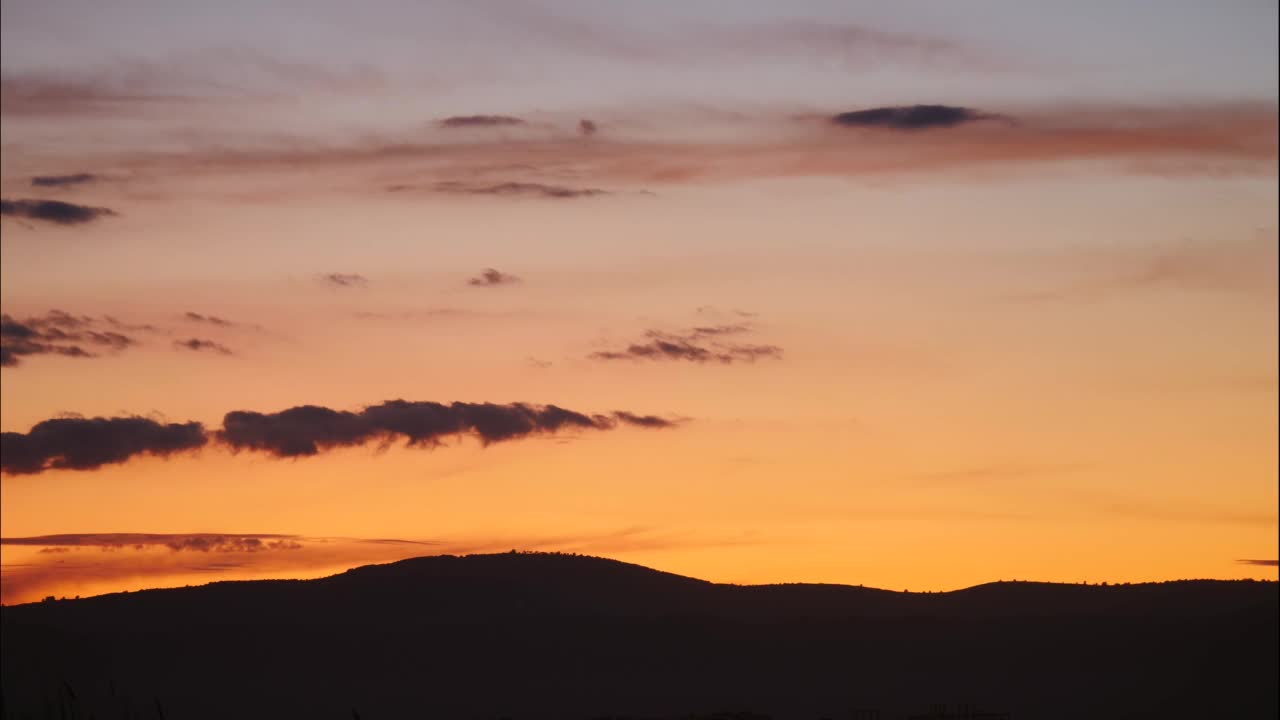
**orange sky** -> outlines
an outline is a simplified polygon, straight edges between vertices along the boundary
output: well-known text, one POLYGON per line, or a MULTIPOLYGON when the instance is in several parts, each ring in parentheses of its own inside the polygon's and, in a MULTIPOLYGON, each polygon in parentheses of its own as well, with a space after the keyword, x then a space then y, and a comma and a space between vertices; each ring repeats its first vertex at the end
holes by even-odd
MULTIPOLYGON (((313 576, 424 553, 528 549, 586 551, 721 582, 843 582, 899 589, 951 589, 997 579, 1112 582, 1198 577, 1275 579, 1277 554, 1277 200, 1275 99, 1129 105, 1021 101, 1012 89, 992 120, 921 131, 844 127, 776 98, 765 112, 724 103, 732 118, 655 101, 644 111, 597 112, 597 133, 581 136, 578 107, 510 106, 525 126, 446 131, 432 120, 473 113, 465 94, 442 99, 413 132, 352 133, 342 124, 246 129, 258 106, 297 122, 291 105, 137 102, 103 113, 73 104, 5 111, 0 186, 5 199, 51 199, 115 212, 77 225, 6 215, 0 245, 0 298, 7 321, 36 328, 56 308, 132 338, 127 348, 87 344, 97 358, 32 352, 0 370, 0 427, 22 435, 49 418, 142 416, 220 429, 227 411, 276 412, 304 404, 354 412, 387 400, 551 404, 589 415, 619 411, 667 419, 672 426, 558 430, 485 446, 467 434, 429 449, 374 442, 291 459, 214 443, 164 458, 141 455, 87 469, 5 473, 0 483, 2 602, 239 578, 313 576), (673 338, 726 358, 600 359, 657 337, 673 338), (188 548, 181 540, 202 533, 234 538, 288 536, 274 549, 229 542, 188 548), (92 182, 38 188, 32 175, 92 172, 92 182), (492 267, 519 280, 482 287, 467 282, 492 267), (165 537, 118 543, 108 533, 154 533, 165 537), (697 335, 697 328, 734 328, 723 336, 697 335), (329 273, 360 276, 344 285, 324 279, 329 273)), ((842 95, 829 101, 831 113, 866 106, 842 95)))

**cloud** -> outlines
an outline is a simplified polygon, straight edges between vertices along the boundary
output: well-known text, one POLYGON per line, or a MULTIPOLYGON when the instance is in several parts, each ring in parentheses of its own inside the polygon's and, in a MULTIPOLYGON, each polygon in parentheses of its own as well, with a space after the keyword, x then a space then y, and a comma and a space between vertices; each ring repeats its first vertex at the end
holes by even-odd
POLYGON ((358 446, 377 441, 384 446, 403 438, 407 447, 434 448, 451 436, 474 436, 484 445, 532 436, 576 430, 611 430, 623 425, 650 428, 675 427, 679 421, 622 411, 590 415, 551 405, 438 402, 391 400, 352 413, 309 404, 271 413, 238 410, 226 413, 220 430, 207 431, 201 423, 166 424, 138 416, 107 418, 60 417, 38 423, 28 433, 3 432, 0 472, 11 475, 32 474, 54 469, 91 470, 142 455, 166 456, 201 449, 213 440, 234 451, 261 452, 280 459, 312 456, 333 448, 358 446))
POLYGON ((97 357, 78 346, 57 346, 23 340, 11 340, 6 338, 0 346, 0 366, 7 367, 14 367, 19 365, 23 356, 53 354, 67 357, 86 358, 97 357))
POLYGON ((876 127, 900 130, 917 130, 952 127, 994 117, 968 108, 943 105, 913 105, 907 106, 878 107, 870 109, 840 113, 831 118, 832 123, 845 127, 876 127))
POLYGON ((782 348, 772 345, 733 343, 720 340, 722 336, 752 332, 752 328, 745 324, 696 327, 680 333, 672 333, 655 330, 645 331, 646 341, 631 344, 620 350, 600 351, 590 354, 588 358, 602 361, 629 360, 680 361, 698 363, 717 362, 723 364, 731 364, 737 362, 753 362, 766 358, 780 359, 783 353, 782 348))
POLYGON ((759 313, 735 309, 724 309, 713 306, 698 306, 695 311, 698 315, 718 316, 722 317, 726 316, 740 318, 753 318, 758 317, 759 313))
POLYGON ((41 116, 71 114, 94 115, 116 111, 130 104, 163 99, 159 97, 106 87, 90 78, 75 79, 59 78, 36 74, 6 74, 0 77, 0 114, 15 116, 41 116))
POLYGON ((494 184, 470 184, 450 181, 437 183, 433 188, 435 192, 450 194, 507 196, 528 196, 564 199, 599 196, 611 194, 607 191, 596 188, 578 188, 530 182, 506 182, 494 184))
POLYGON ((1021 302, 1093 302, 1140 292, 1173 291, 1201 291, 1232 292, 1274 297, 1277 293, 1279 256, 1274 231, 1258 233, 1250 238, 1207 241, 1187 240, 1078 251, 1068 256, 1056 256, 1050 259, 1055 269, 1063 269, 1081 275, 1080 279, 1045 288, 1049 283, 1039 280, 1035 289, 1003 295, 1003 299, 1021 302))
POLYGON ((656 428, 669 428, 678 425, 676 421, 652 415, 637 415, 623 411, 615 411, 612 416, 618 421, 625 424, 641 427, 656 428))
POLYGON ((524 120, 516 117, 497 115, 473 115, 471 116, 452 116, 439 121, 440 126, 446 128, 481 127, 515 126, 524 124, 524 120))
POLYGON ((72 225, 88 223, 104 216, 114 216, 115 212, 107 208, 93 207, 53 200, 41 199, 0 199, 0 215, 4 215, 65 225, 72 225))
POLYGON ((90 173, 81 173, 47 176, 36 176, 31 179, 31 184, 36 187, 64 187, 89 183, 97 181, 100 176, 90 173))
POLYGON ((486 268, 479 276, 473 277, 468 280, 468 284, 472 286, 483 287, 489 287, 507 284, 512 284, 520 282, 519 278, 515 276, 503 273, 493 268, 486 268))
POLYGON ((273 534, 203 533, 190 534, 92 533, 71 535, 0 539, 6 558, 22 557, 23 563, 4 567, 0 598, 5 604, 34 601, 49 595, 71 596, 196 584, 212 580, 327 575, 350 567, 405 558, 433 551, 420 544, 393 544, 366 542, 357 539, 317 538, 273 534))
POLYGON ((166 456, 203 447, 209 441, 203 427, 199 422, 165 424, 145 417, 88 418, 68 417, 46 420, 36 424, 28 433, 8 432, 0 433, 0 471, 11 475, 34 474, 53 469, 92 470, 106 465, 122 463, 135 456, 143 455, 166 456))
POLYGON ((253 552, 264 549, 293 549, 284 541, 296 541, 300 536, 265 533, 234 534, 222 533, 191 533, 169 534, 143 533, 71 533, 28 537, 0 538, 0 545, 50 547, 97 547, 117 549, 128 547, 138 550, 153 546, 164 546, 176 552, 185 550, 231 552, 238 551, 253 552))
POLYGON ((237 324, 227 320, 216 316, 208 315, 188 311, 183 314, 183 318, 188 321, 208 324, 221 327, 230 327, 237 324))
MULTIPOLYGON (((67 357, 92 358, 98 355, 85 349, 84 344, 111 351, 121 351, 138 343, 134 338, 115 331, 93 328, 99 321, 89 316, 77 316, 55 309, 45 315, 18 320, 6 314, 0 316, 0 366, 13 367, 20 365, 22 357, 40 355, 59 355, 67 357)), ((120 323, 107 318, 112 327, 119 327, 120 323)))
POLYGON ((1002 71, 1014 65, 995 54, 935 35, 887 30, 860 24, 787 19, 731 23, 692 23, 657 33, 634 26, 605 25, 574 14, 552 12, 529 3, 513 3, 489 8, 494 20, 518 28, 523 35, 532 34, 560 49, 592 58, 608 58, 682 70, 700 66, 744 68, 744 64, 760 63, 769 68, 787 62, 806 62, 825 70, 864 70, 892 64, 948 70, 1002 71))
POLYGON ((911 474, 903 478, 927 484, 952 485, 964 483, 977 482, 1023 481, 1048 476, 1077 473, 1094 467, 1091 463, 1079 462, 1053 464, 996 464, 911 474))
POLYGON ((538 434, 546 434, 572 429, 608 430, 622 424, 664 427, 659 418, 615 412, 611 415, 588 415, 551 405, 472 403, 456 402, 449 404, 392 400, 356 412, 340 411, 318 406, 299 406, 275 413, 233 411, 224 416, 223 429, 215 433, 218 441, 232 449, 258 451, 277 457, 299 457, 315 455, 331 448, 356 446, 376 441, 384 444, 403 438, 409 447, 435 447, 446 437, 468 434, 476 437, 485 445, 538 434))
POLYGON ((321 280, 332 285, 343 287, 362 287, 368 285, 369 281, 366 277, 358 274, 342 273, 331 273, 321 276, 321 280))
POLYGON ((264 540, 258 537, 248 536, 231 536, 211 534, 201 534, 172 538, 163 544, 173 552, 192 551, 208 553, 258 552, 301 549, 302 545, 294 539, 264 540))
POLYGON ((174 341, 174 347, 182 349, 186 349, 199 352, 204 351, 209 351, 224 355, 231 355, 235 353, 227 347, 214 341, 195 338, 179 341, 174 341))
POLYGON ((248 47, 209 48, 168 53, 163 59, 151 60, 136 56, 94 63, 88 72, 7 72, 0 76, 0 114, 31 117, 52 116, 98 116, 152 110, 168 113, 175 102, 190 106, 204 101, 221 105, 236 101, 285 97, 307 91, 331 92, 366 91, 382 87, 386 80, 380 71, 365 64, 338 68, 330 64, 309 64, 279 59, 248 47))
POLYGON ((695 337, 712 337, 726 335, 746 333, 752 331, 751 325, 743 323, 712 326, 707 326, 695 327, 691 329, 690 334, 695 337))
POLYGON ((1021 108, 1017 122, 971 122, 943 131, 883 132, 880 143, 854 142, 849 133, 863 132, 831 123, 829 113, 799 121, 792 112, 748 118, 756 132, 740 124, 718 127, 708 125, 700 139, 684 135, 688 122, 664 129, 653 125, 643 135, 627 136, 627 124, 584 142, 576 133, 564 132, 516 140, 500 136, 471 142, 425 142, 418 136, 373 140, 337 147, 264 146, 199 150, 184 153, 138 152, 128 160, 132 169, 154 175, 188 172, 191 168, 238 175, 255 171, 274 172, 283 166, 310 175, 376 167, 388 177, 415 177, 414 183, 397 186, 451 194, 563 199, 603 193, 600 187, 648 187, 654 184, 708 183, 808 177, 861 178, 895 174, 956 172, 989 167, 1011 168, 1081 162, 1102 165, 1104 171, 1147 174, 1158 165, 1161 173, 1196 177, 1227 172, 1248 177, 1272 177, 1276 170, 1277 113, 1272 105, 1223 103, 1138 110, 1128 107, 1049 106, 1021 108), (585 177, 592 178, 593 187, 576 186, 585 177))
POLYGON ((358 311, 353 313, 354 317, 365 320, 432 321, 454 319, 475 319, 493 317, 505 317, 511 313, 495 313, 462 308, 446 307, 427 308, 393 311, 358 311))
POLYGON ((113 328, 130 331, 141 331, 164 334, 168 331, 151 324, 134 324, 126 323, 108 315, 104 315, 102 319, 113 328))
POLYGON ((1280 560, 1272 559, 1238 559, 1237 563, 1257 566, 1274 567, 1280 566, 1280 560))
POLYGON ((1125 497, 1107 493, 1079 491, 1063 491, 1063 499, 1094 511, 1127 517, 1182 524, 1217 524, 1274 528, 1277 523, 1277 512, 1247 510, 1220 505, 1216 506, 1203 501, 1125 497))

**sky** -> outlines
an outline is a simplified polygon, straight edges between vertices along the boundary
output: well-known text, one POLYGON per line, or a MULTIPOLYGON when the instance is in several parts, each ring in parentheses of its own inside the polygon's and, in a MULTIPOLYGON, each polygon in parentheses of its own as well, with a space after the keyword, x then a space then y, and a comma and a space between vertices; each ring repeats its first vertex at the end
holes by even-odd
POLYGON ((523 549, 591 553, 724 583, 825 582, 940 591, 992 581, 1129 582, 1195 578, 1277 578, 1277 11, 1275 3, 735 2, 120 2, 5 0, 0 7, 0 360, 0 602, 266 577, 313 577, 418 555, 523 549))

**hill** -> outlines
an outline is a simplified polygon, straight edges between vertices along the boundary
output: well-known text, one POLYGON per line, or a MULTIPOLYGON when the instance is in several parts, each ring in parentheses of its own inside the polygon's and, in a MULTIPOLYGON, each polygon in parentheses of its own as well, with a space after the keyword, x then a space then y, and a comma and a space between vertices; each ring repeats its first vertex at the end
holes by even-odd
POLYGON ((904 593, 839 585, 721 585, 597 557, 522 554, 427 557, 364 567, 318 580, 230 582, 2 608, 3 691, 8 717, 43 716, 73 696, 83 716, 127 717, 206 718, 289 717, 376 718, 513 718, 668 717, 746 709, 779 718, 847 717, 854 708, 881 710, 886 719, 937 703, 968 703, 1012 713, 1013 718, 1277 717, 1278 587, 1272 582, 1195 581, 1109 586, 998 582, 949 593, 904 593))

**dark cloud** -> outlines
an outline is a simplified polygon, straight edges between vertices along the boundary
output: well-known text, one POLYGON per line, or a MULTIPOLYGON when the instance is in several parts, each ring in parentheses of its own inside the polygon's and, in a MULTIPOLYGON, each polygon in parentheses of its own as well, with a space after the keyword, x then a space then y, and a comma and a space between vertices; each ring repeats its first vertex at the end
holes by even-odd
POLYGON ((652 415, 637 415, 623 411, 615 411, 613 417, 620 423, 642 427, 655 428, 665 428, 674 427, 677 423, 676 421, 652 415))
POLYGON ((92 357, 89 353, 78 346, 66 345, 54 345, 43 341, 43 333, 31 324, 19 322, 6 314, 0 317, 0 366, 11 367, 18 365, 22 356, 45 354, 57 354, 74 357, 92 357))
POLYGON ((91 183, 99 179, 97 175, 89 173, 77 173, 73 174, 45 176, 36 176, 31 179, 31 184, 36 187, 65 187, 75 185, 91 183))
POLYGON ((200 449, 213 439, 234 451, 260 452, 278 458, 311 456, 333 448, 360 446, 374 441, 385 446, 402 438, 408 447, 432 448, 451 436, 473 435, 484 445, 531 436, 571 430, 609 430, 624 425, 652 428, 674 427, 677 421, 622 411, 589 415, 552 405, 418 402, 391 400, 352 413, 309 404, 271 413, 236 410, 225 414, 221 430, 209 432, 199 423, 165 424, 142 417, 92 418, 68 417, 42 421, 26 433, 4 432, 0 438, 0 472, 12 475, 37 473, 55 469, 90 470, 145 454, 161 456, 200 449))
POLYGON ((578 130, 581 135, 588 137, 596 134, 598 130, 597 124, 591 120, 583 118, 578 122, 578 130))
POLYGON ((1272 559, 1241 559, 1236 561, 1237 563, 1257 566, 1274 567, 1280 566, 1280 560, 1272 559))
POLYGON ((968 108, 943 105, 913 105, 907 106, 881 107, 838 114, 832 117, 831 121, 838 125, 848 127, 879 127, 900 130, 918 130, 951 127, 993 117, 968 108))
POLYGON ((330 273, 322 276, 321 279, 330 284, 342 287, 359 287, 366 286, 369 282, 367 278, 359 274, 339 273, 330 273))
POLYGON ((223 327, 230 327, 236 325, 233 322, 216 316, 208 315, 188 311, 183 314, 184 319, 192 322, 203 323, 223 327))
POLYGON ((175 341, 173 345, 177 348, 200 352, 207 351, 225 355, 230 355, 234 354, 232 350, 222 344, 209 340, 195 338, 191 338, 186 340, 175 341))
POLYGON ((6 314, 0 316, 0 366, 11 367, 19 365, 22 357, 38 355, 59 355, 68 357, 89 358, 97 356, 83 346, 88 345, 110 351, 119 351, 137 344, 134 338, 112 330, 102 330, 92 328, 98 321, 88 316, 76 316, 60 310, 51 310, 45 315, 18 320, 6 314))
POLYGON ((478 127, 490 127, 522 125, 525 121, 517 117, 497 115, 473 115, 471 116, 452 116, 439 121, 439 126, 447 128, 478 127))
POLYGON ((0 470, 11 475, 37 473, 51 469, 92 470, 107 465, 121 463, 135 456, 147 454, 161 456, 200 448, 208 442, 203 426, 197 422, 165 424, 143 417, 89 418, 68 417, 51 419, 38 423, 28 433, 0 432, 0 470))
POLYGON ((716 339, 722 336, 752 332, 752 327, 742 324, 694 327, 682 333, 672 333, 655 330, 646 331, 644 342, 632 343, 622 350, 600 351, 588 355, 591 360, 664 360, 700 363, 715 362, 726 364, 737 362, 752 362, 764 358, 782 358, 782 348, 772 345, 729 343, 716 339))
POLYGON ((278 457, 310 456, 331 448, 356 446, 375 441, 385 444, 403 438, 409 447, 434 447, 447 437, 468 434, 476 436, 484 445, 537 434, 547 434, 569 429, 613 429, 618 423, 664 428, 661 418, 620 413, 609 415, 588 415, 551 405, 538 406, 521 403, 504 404, 455 402, 451 404, 394 400, 365 408, 358 412, 340 411, 318 406, 299 406, 275 413, 233 411, 225 416, 222 430, 217 433, 218 440, 232 449, 260 451, 278 457))
POLYGON ((519 278, 515 276, 503 273, 493 268, 486 268, 479 276, 473 277, 468 280, 469 285, 480 287, 489 287, 520 282, 519 278))
POLYGON ((576 188, 539 183, 519 182, 508 182, 489 185, 480 185, 455 182, 442 182, 436 184, 433 189, 437 192, 452 194, 508 196, 529 196, 562 199, 608 195, 608 191, 595 188, 576 188))
POLYGON ((22 199, 18 200, 2 199, 0 203, 0 215, 50 222, 63 225, 71 225, 87 223, 104 216, 111 216, 117 214, 110 209, 80 205, 55 200, 37 199, 22 199))

